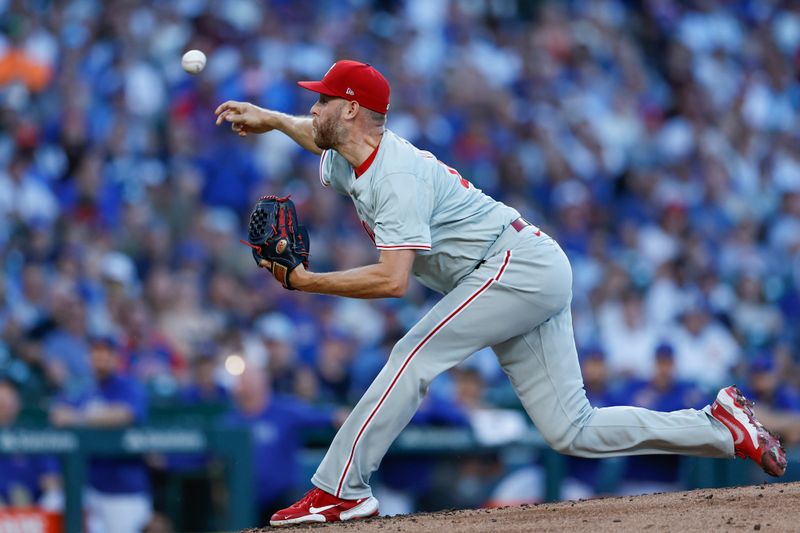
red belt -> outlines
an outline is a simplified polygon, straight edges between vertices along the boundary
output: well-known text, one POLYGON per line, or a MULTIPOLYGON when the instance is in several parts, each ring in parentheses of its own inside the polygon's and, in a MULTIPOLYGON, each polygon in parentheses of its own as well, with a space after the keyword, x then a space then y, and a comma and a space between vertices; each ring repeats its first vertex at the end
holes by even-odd
MULTIPOLYGON (((511 222, 511 226, 518 232, 522 231, 525 227, 534 226, 526 220, 521 217, 511 222)), ((533 234, 537 237, 541 235, 541 231, 537 228, 535 228, 535 233, 533 234)))
MULTIPOLYGON (((521 217, 513 221, 510 225, 518 232, 522 231, 525 227, 532 226, 528 221, 521 217)), ((475 268, 477 270, 482 265, 486 262, 486 259, 481 260, 475 268)), ((534 236, 540 236, 541 232, 537 227, 534 236)))
POLYGON ((521 217, 512 222, 511 225, 517 232, 519 232, 526 227, 532 225, 523 218, 521 217))

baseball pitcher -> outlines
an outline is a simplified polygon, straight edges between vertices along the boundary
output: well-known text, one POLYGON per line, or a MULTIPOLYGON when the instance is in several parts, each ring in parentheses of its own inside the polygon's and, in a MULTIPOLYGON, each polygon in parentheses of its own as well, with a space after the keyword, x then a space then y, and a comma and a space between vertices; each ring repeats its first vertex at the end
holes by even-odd
MULTIPOLYGON (((721 390, 713 404, 701 410, 690 409, 666 413, 631 407, 592 408, 584 391, 572 329, 570 309, 572 277, 570 263, 557 243, 516 211, 482 193, 454 169, 385 128, 391 89, 385 77, 369 64, 346 60, 336 62, 320 81, 299 81, 301 87, 320 94, 308 117, 291 116, 241 102, 228 101, 216 108, 217 125, 227 121, 239 136, 278 130, 321 158, 319 172, 322 184, 351 197, 357 212, 380 254, 378 263, 340 272, 318 273, 307 270, 300 256, 274 270, 281 257, 267 254, 255 255, 260 266, 272 270, 286 288, 356 298, 402 297, 412 274, 423 284, 444 296, 393 348, 388 361, 343 425, 311 481, 315 487, 298 502, 272 515, 271 526, 348 520, 378 515, 379 507, 368 482, 392 442, 411 419, 434 377, 486 346, 492 348, 536 428, 557 452, 595 458, 632 454, 679 454, 727 458, 735 455, 752 459, 771 475, 781 476, 787 464, 780 442, 755 419, 750 403, 734 385, 721 390)), ((292 256, 292 238, 276 246, 292 256)), ((305 241, 297 254, 308 251, 305 241)))

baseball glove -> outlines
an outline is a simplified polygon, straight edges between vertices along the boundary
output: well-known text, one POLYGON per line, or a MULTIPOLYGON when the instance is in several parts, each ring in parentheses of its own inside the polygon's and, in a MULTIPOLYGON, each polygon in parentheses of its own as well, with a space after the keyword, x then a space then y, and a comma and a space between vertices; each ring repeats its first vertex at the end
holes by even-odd
POLYGON ((269 269, 277 280, 287 289, 292 289, 289 280, 289 273, 302 263, 307 269, 309 253, 309 238, 306 229, 298 223, 295 205, 289 198, 270 195, 260 198, 250 214, 248 230, 248 240, 242 242, 251 248, 254 259, 259 266, 262 259, 269 262, 269 269))

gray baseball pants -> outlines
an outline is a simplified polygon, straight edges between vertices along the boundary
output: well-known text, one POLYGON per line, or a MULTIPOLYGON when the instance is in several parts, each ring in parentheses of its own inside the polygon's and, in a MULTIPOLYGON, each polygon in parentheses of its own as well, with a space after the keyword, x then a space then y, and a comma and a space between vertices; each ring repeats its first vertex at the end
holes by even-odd
POLYGON ((727 428, 711 417, 709 407, 704 410, 689 409, 666 413, 631 407, 593 408, 586 399, 572 328, 570 308, 572 276, 568 259, 554 240, 530 225, 519 232, 509 226, 491 248, 484 264, 462 280, 455 289, 446 295, 395 345, 386 364, 338 432, 312 481, 315 486, 344 499, 359 499, 371 495, 369 480, 390 446, 415 413, 432 379, 486 346, 491 346, 533 423, 551 447, 564 454, 595 458, 639 454, 681 454, 710 457, 733 457, 733 440, 727 428))

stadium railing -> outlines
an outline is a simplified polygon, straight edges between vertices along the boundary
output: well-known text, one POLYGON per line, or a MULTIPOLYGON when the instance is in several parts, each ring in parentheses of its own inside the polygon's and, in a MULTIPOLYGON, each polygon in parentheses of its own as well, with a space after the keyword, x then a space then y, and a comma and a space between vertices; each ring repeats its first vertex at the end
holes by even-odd
MULTIPOLYGON (((25 425, 0 430, 0 454, 48 454, 61 456, 65 483, 66 505, 64 516, 64 531, 69 533, 82 531, 82 495, 86 477, 87 459, 92 456, 164 454, 208 454, 217 456, 225 466, 229 496, 226 514, 220 526, 228 530, 240 530, 255 525, 255 509, 250 432, 245 429, 214 428, 214 421, 223 410, 218 406, 198 408, 172 408, 150 411, 153 425, 127 428, 123 430, 67 430, 42 427, 43 418, 37 415, 24 418, 25 425)), ((435 456, 442 459, 485 454, 500 454, 506 463, 529 464, 534 454, 544 471, 542 493, 546 501, 558 501, 565 472, 565 457, 552 450, 533 428, 517 441, 494 446, 481 445, 470 431, 462 428, 407 427, 389 450, 389 454, 435 456)), ((681 464, 681 478, 686 489, 723 487, 773 481, 751 464, 738 460, 717 460, 685 457, 681 464)), ((332 433, 308 433, 306 440, 308 450, 314 452, 304 457, 315 465, 332 438, 332 433)), ((618 481, 610 473, 604 481, 604 492, 610 494, 618 481)), ((792 463, 800 460, 800 447, 787 450, 792 463)), ((796 480, 800 474, 790 471, 783 480, 796 480)), ((621 469, 610 469, 618 474, 621 469)))

